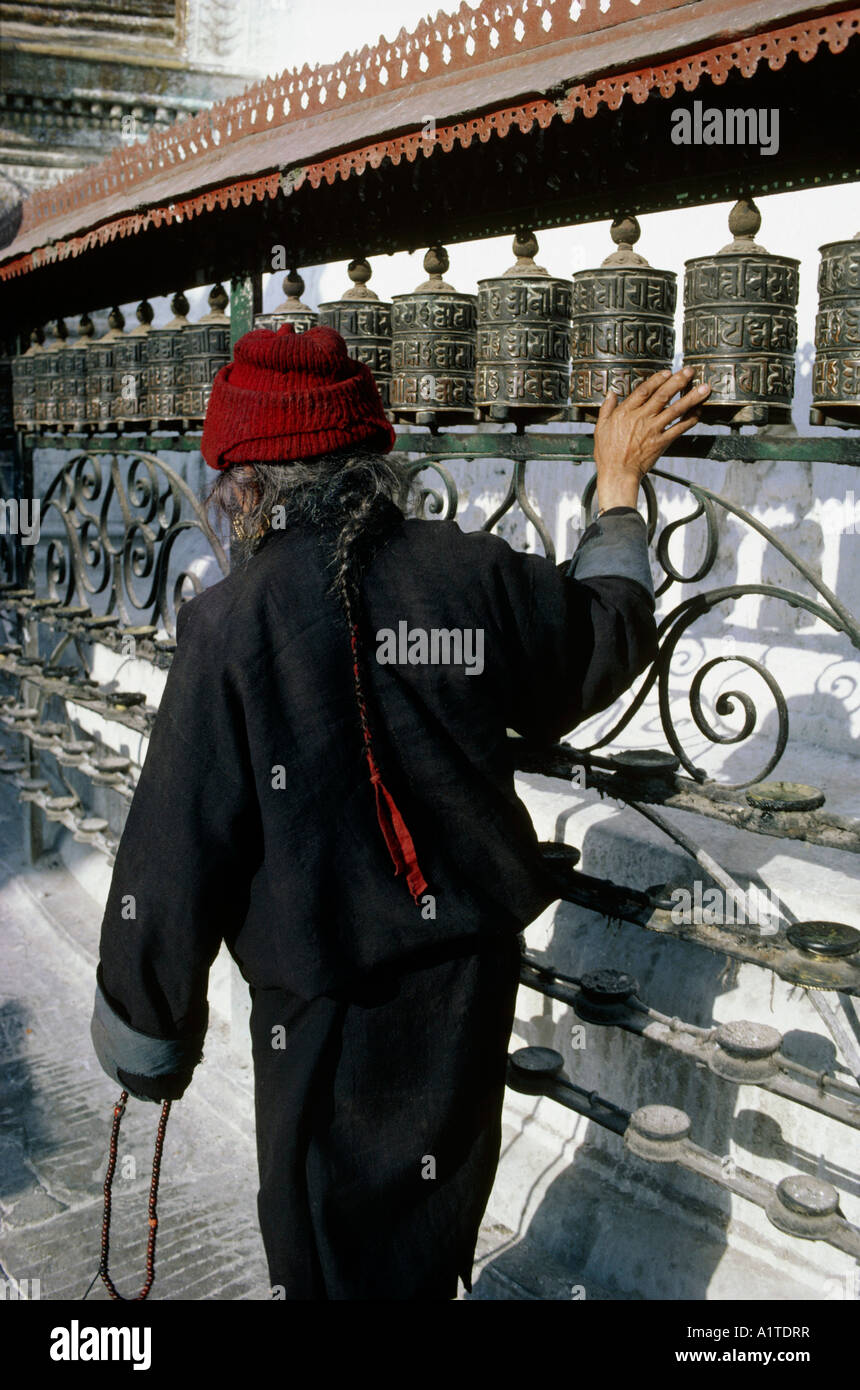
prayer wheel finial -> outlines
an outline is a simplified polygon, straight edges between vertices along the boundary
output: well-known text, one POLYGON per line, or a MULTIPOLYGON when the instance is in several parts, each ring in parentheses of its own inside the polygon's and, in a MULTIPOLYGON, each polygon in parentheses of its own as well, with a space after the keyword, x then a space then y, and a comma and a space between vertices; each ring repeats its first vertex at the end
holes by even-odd
POLYGON ((208 298, 208 302, 212 311, 221 314, 225 313, 228 303, 228 296, 222 283, 217 282, 210 291, 208 298))
MULTIPOLYGON (((357 290, 363 289, 372 276, 372 269, 368 261, 362 257, 350 261, 347 272, 350 279, 357 290)), ((373 294, 372 290, 366 293, 373 294)))
POLYGON ((173 313, 176 318, 182 319, 186 318, 190 307, 189 302, 185 294, 180 290, 175 293, 170 302, 170 306, 173 313))
POLYGON ((615 219, 610 228, 610 235, 617 248, 604 259, 602 266, 624 265, 648 267, 649 263, 644 257, 633 249, 641 234, 640 226, 636 217, 632 215, 625 215, 615 219))
POLYGON ((305 281, 294 266, 289 268, 282 281, 282 289, 286 297, 273 312, 256 315, 254 322, 255 327, 277 331, 283 324, 291 323, 296 333, 301 333, 316 325, 319 321, 319 315, 303 302, 301 297, 305 289, 305 281))
POLYGON ((423 268, 430 277, 443 276, 449 269, 450 262, 446 248, 438 244, 430 247, 423 258, 423 268))

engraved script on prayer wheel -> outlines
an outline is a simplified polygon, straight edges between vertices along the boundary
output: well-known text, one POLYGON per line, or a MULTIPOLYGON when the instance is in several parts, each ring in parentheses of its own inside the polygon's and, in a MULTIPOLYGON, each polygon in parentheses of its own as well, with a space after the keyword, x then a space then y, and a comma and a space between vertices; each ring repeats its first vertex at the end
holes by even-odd
POLYGON ((115 357, 115 346, 123 336, 125 317, 116 305, 111 311, 108 318, 108 330, 101 338, 90 343, 87 350, 87 420, 91 431, 107 430, 116 420, 115 357))
POLYGON ((478 281, 475 392, 475 414, 483 420, 542 421, 558 415, 567 405, 570 373, 570 351, 571 281, 554 278, 534 261, 539 246, 532 232, 515 235, 512 248, 517 262, 500 277, 478 281))
POLYGON ((433 246, 425 254, 423 265, 429 276, 413 292, 393 297, 391 407, 396 420, 402 417, 434 428, 440 419, 452 423, 473 421, 476 337, 476 296, 459 293, 442 278, 450 265, 445 247, 433 246))
POLYGON ((13 414, 16 429, 26 432, 33 432, 36 421, 34 378, 36 359, 43 353, 44 331, 39 327, 32 330, 29 345, 25 353, 13 358, 13 414))
POLYGON ((45 343, 43 351, 35 361, 34 370, 34 386, 36 427, 39 432, 55 431, 59 423, 60 367, 60 351, 68 337, 65 321, 60 319, 55 322, 55 334, 45 343))
POLYGON ((213 381, 218 370, 230 361, 230 317, 225 311, 229 299, 222 284, 218 283, 212 289, 208 297, 210 312, 202 316, 200 320, 189 325, 182 334, 184 384, 182 392, 182 415, 186 428, 203 424, 213 381))
POLYGON ((689 260, 685 263, 684 364, 695 368, 694 382, 709 382, 712 391, 700 408, 704 418, 734 425, 790 421, 794 379, 797 334, 798 260, 770 254, 753 239, 761 224, 761 215, 752 200, 739 200, 728 217, 734 240, 714 255, 689 260))
POLYGON ((347 272, 353 283, 340 300, 321 303, 319 307, 319 322, 337 331, 345 340, 349 356, 367 365, 374 376, 384 407, 388 409, 390 402, 392 311, 391 304, 380 300, 377 294, 367 285, 372 273, 369 262, 361 258, 351 261, 347 272))
POLYGON ((296 333, 304 332, 318 323, 319 315, 300 299, 305 287, 305 282, 295 269, 290 269, 281 284, 286 298, 273 312, 258 314, 254 320, 254 328, 266 328, 276 332, 283 324, 291 323, 296 333))
POLYGON ((626 216, 615 219, 609 232, 617 248, 597 268, 577 272, 573 275, 571 417, 575 421, 594 419, 609 389, 622 399, 654 372, 671 366, 675 347, 674 317, 677 295, 677 278, 674 272, 654 269, 633 247, 641 233, 636 217, 626 216))
POLYGON ((184 294, 180 291, 173 295, 170 306, 174 317, 163 327, 151 329, 146 339, 146 410, 151 428, 178 428, 183 415, 183 392, 185 387, 184 334, 189 326, 187 316, 189 304, 184 294))
POLYGON ((115 373, 117 389, 117 419, 121 428, 132 429, 147 425, 149 419, 146 398, 147 339, 151 329, 153 310, 148 301, 143 300, 136 309, 137 325, 115 345, 115 373))
POLYGON ((94 331, 93 322, 86 313, 80 318, 75 339, 61 347, 58 352, 59 415, 61 429, 72 432, 82 432, 86 427, 87 414, 86 395, 86 371, 88 346, 94 331))
POLYGON ((14 432, 13 391, 12 381, 13 377, 11 345, 4 342, 0 344, 0 447, 10 447, 10 438, 14 432))
POLYGON ((814 425, 860 426, 860 231, 851 239, 820 246, 821 260, 818 278, 819 304, 815 329, 815 358, 812 376, 812 406, 809 422, 814 425))

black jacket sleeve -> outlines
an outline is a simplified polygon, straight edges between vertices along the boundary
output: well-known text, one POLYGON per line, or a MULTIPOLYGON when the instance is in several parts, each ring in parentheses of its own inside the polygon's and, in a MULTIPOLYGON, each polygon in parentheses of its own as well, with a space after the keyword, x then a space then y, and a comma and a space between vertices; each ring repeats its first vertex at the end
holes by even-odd
POLYGON ((106 1073, 139 1098, 157 1100, 181 1096, 200 1057, 208 1020, 207 990, 209 970, 224 936, 235 935, 246 913, 248 889, 259 851, 259 807, 248 751, 242 705, 217 633, 209 627, 204 593, 178 610, 176 648, 118 850, 102 925, 96 996, 91 1032, 96 1054, 106 1073))
POLYGON ((527 573, 517 576, 517 597, 509 609, 521 626, 515 637, 520 653, 512 696, 511 728, 535 742, 554 742, 584 720, 610 705, 654 659, 657 649, 653 585, 647 547, 647 528, 643 518, 633 507, 608 510, 587 528, 572 559, 556 566, 537 556, 518 556, 527 573), (526 581, 527 603, 519 602, 523 577, 526 581))

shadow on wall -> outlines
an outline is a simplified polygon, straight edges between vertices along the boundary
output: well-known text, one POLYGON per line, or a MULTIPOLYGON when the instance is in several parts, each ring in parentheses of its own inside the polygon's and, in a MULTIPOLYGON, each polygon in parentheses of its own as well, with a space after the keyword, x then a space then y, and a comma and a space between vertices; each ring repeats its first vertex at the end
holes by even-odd
MULTIPOLYGON (((530 1220, 524 1217, 529 1242, 548 1253, 570 1275, 571 1293, 551 1297, 635 1299, 704 1299, 726 1249, 730 1202, 728 1193, 674 1167, 665 1171, 630 1154, 621 1137, 583 1118, 539 1179, 557 1170, 530 1220), (571 1163, 565 1161, 570 1144, 578 1144, 571 1163), (669 1203, 678 1217, 669 1219, 669 1203)), ((654 1102, 677 1106, 690 1114, 693 1138, 706 1145, 718 1134, 717 1152, 723 1152, 733 1119, 736 1090, 726 1082, 701 1085, 695 1065, 651 1043, 608 1028, 582 1024, 569 1008, 554 1022, 551 1002, 536 992, 521 990, 515 1033, 528 1045, 556 1048, 564 1056, 566 1073, 574 1082, 631 1111, 654 1102)), ((570 904, 558 904, 551 937, 541 957, 572 976, 604 967, 627 971, 639 979, 642 996, 663 1012, 710 1023, 714 1000, 724 989, 725 959, 688 943, 670 943, 628 923, 610 923, 570 904)), ((487 1271, 515 1274, 521 1256, 510 1247, 488 1263, 487 1271)), ((540 1102, 545 1119, 554 1124, 556 1103, 546 1098, 540 1102)))
MULTIPOLYGON (((707 1298, 726 1249, 732 1198, 725 1190, 672 1166, 663 1170, 630 1154, 620 1137, 583 1118, 576 1122, 572 1138, 558 1145, 539 1180, 529 1166, 534 1186, 555 1172, 535 1212, 517 1231, 569 1273, 573 1292, 549 1297, 692 1299, 707 1298)), ((846 1191, 857 1191, 856 1176, 786 1137, 779 1121, 748 1107, 737 1112, 737 1087, 657 1044, 614 1029, 582 1024, 569 1007, 554 1021, 552 1000, 523 988, 514 1032, 528 1045, 550 1047, 563 1053, 566 1074, 576 1083, 629 1110, 656 1103, 682 1108, 690 1117, 692 1139, 718 1156, 729 1152, 732 1139, 742 1151, 785 1162, 794 1171, 815 1175, 846 1191)), ((698 945, 650 933, 632 923, 612 922, 570 903, 558 903, 546 950, 529 952, 573 977, 605 967, 635 976, 641 998, 657 1011, 703 1028, 713 1025, 716 1000, 738 986, 738 963, 698 945)), ((635 812, 623 808, 577 837, 574 807, 557 818, 555 839, 581 845, 581 871, 644 888, 670 880, 692 882, 704 873, 670 841, 619 848, 618 835, 641 824, 635 812)), ((809 780, 809 747, 814 727, 813 696, 788 701, 791 736, 784 758, 771 777, 809 780)), ((725 864, 745 890, 753 882, 769 887, 768 864, 786 854, 785 841, 728 830, 742 852, 743 874, 730 861, 725 864)), ((829 1038, 800 1027, 785 1033, 784 1053, 804 1066, 848 1075, 829 1038)), ((736 1296, 779 1297, 776 1272, 766 1275, 750 1261, 748 1286, 736 1296)), ((730 752, 720 772, 720 782, 742 781, 750 769, 750 754, 740 747, 730 752)), ((510 1247, 487 1263, 489 1289, 495 1271, 515 1278, 523 1255, 510 1247)), ((845 719, 845 707, 836 698, 816 696, 819 718, 845 719)), ((761 721, 761 747, 769 752, 776 742, 777 718, 773 713, 761 721)), ((822 850, 792 842, 790 853, 802 863, 821 862, 822 850)), ((708 821, 694 828, 696 840, 709 849, 708 821)), ((789 922, 805 916, 788 901, 780 904, 789 922)), ((539 1105, 552 1126, 556 1103, 544 1098, 539 1105)), ((834 850, 824 857, 838 869, 839 857, 834 850)), ((732 1016, 745 1017, 742 995, 732 1016)), ((725 837, 727 828, 714 824, 715 835, 725 837)))

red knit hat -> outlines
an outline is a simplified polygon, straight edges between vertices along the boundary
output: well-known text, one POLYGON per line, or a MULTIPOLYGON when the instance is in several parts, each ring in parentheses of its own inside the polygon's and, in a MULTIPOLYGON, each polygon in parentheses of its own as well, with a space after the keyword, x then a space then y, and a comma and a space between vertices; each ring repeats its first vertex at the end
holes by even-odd
POLYGON ((213 383, 200 446, 207 465, 218 470, 240 462, 283 462, 311 458, 358 442, 369 442, 381 452, 388 452, 395 443, 395 432, 385 416, 378 389, 368 366, 349 357, 344 339, 334 329, 320 325, 298 334, 289 322, 275 332, 261 327, 246 334, 235 344, 233 361, 219 370, 213 383))

